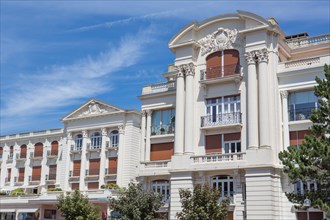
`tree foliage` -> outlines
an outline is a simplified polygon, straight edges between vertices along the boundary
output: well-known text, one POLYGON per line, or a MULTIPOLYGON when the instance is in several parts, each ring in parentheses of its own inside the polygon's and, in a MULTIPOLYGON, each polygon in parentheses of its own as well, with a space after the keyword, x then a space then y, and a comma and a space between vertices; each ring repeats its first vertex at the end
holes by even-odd
POLYGON ((124 189, 121 193, 118 198, 110 198, 110 206, 114 211, 118 211, 122 216, 122 220, 151 220, 155 218, 156 212, 160 208, 162 204, 161 199, 162 201, 162 196, 152 191, 148 191, 144 190, 142 184, 138 184, 130 183, 127 189, 124 189))
POLYGON ((217 190, 212 188, 208 185, 198 185, 200 184, 194 186, 193 192, 189 189, 180 189, 179 193, 182 206, 182 211, 177 214, 178 219, 183 220, 206 220, 204 219, 213 220, 223 220, 227 214, 228 200, 223 200, 225 201, 220 202, 219 197, 220 199, 220 192, 217 190))
POLYGON ((310 129, 309 135, 305 135, 303 144, 302 144, 297 148, 289 147, 287 151, 280 152, 279 157, 284 166, 284 170, 288 175, 292 183, 295 183, 298 179, 305 183, 316 180, 317 184, 317 190, 311 190, 303 194, 287 193, 288 199, 292 202, 300 204, 303 204, 304 199, 308 198, 312 201, 312 206, 319 206, 323 211, 330 212, 330 102, 329 104, 330 96, 330 68, 326 64, 324 68, 325 74, 325 79, 316 78, 317 86, 315 86, 315 94, 319 100, 319 108, 313 111, 310 119, 313 123, 310 129))
POLYGON ((61 211, 61 215, 67 220, 100 220, 101 218, 98 208, 93 206, 89 201, 87 196, 80 193, 80 191, 76 190, 75 191, 67 195, 61 194, 58 198, 57 208, 61 211))

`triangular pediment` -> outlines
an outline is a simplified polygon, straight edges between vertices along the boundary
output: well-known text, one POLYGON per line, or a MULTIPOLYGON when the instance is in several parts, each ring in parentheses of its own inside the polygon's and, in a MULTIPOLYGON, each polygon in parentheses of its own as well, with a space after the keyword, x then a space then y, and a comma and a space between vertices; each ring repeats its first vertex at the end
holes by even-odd
POLYGON ((81 106, 64 117, 63 116, 62 121, 66 121, 68 120, 85 118, 103 115, 111 114, 116 113, 125 112, 125 110, 120 108, 101 101, 94 99, 92 99, 87 102, 81 106))

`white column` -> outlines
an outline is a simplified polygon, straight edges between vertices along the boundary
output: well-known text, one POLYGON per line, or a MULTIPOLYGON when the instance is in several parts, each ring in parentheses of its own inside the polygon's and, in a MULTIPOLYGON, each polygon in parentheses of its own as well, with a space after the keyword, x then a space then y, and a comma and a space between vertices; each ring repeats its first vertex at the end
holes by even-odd
POLYGON ((146 141, 146 111, 142 111, 141 114, 142 114, 141 127, 141 143, 140 147, 141 145, 140 154, 140 161, 145 161, 146 149, 146 143, 145 145, 146 141))
POLYGON ((122 187, 126 187, 128 183, 126 185, 124 178, 124 177, 126 174, 124 167, 124 162, 126 161, 127 164, 127 159, 125 156, 125 141, 124 137, 125 131, 125 126, 123 125, 121 125, 117 128, 119 128, 119 142, 118 151, 117 170, 117 184, 122 187))
POLYGON ((259 135, 260 147, 270 147, 270 125, 269 121, 274 119, 269 118, 269 96, 268 89, 269 91, 268 78, 268 74, 267 70, 268 62, 268 52, 266 48, 259 50, 255 53, 257 53, 258 61, 258 72, 259 80, 258 78, 259 88, 259 135))
POLYGON ((59 177, 63 177, 62 173, 58 172, 56 176, 58 176, 56 178, 60 180, 60 185, 64 186, 63 187, 64 192, 65 191, 69 190, 70 185, 69 182, 69 173, 72 169, 72 159, 70 155, 71 148, 72 142, 72 133, 68 132, 67 135, 67 137, 63 139, 62 144, 62 153, 63 157, 62 160, 63 162, 61 168, 64 173, 64 178, 62 179, 59 177), (66 142, 66 147, 65 145, 66 142))
POLYGON ((178 71, 176 79, 176 105, 175 126, 175 142, 174 151, 175 155, 179 155, 183 154, 184 146, 184 117, 185 111, 184 113, 185 107, 184 109, 185 102, 184 104, 185 99, 184 94, 184 65, 182 65, 178 67, 178 71))
POLYGON ((48 146, 50 144, 48 140, 46 139, 43 144, 44 147, 43 152, 43 156, 41 162, 41 175, 40 179, 41 193, 45 193, 47 192, 46 185, 46 179, 45 181, 46 174, 49 174, 49 167, 47 165, 47 150, 46 146, 45 148, 46 142, 48 146))
POLYGON ((106 161, 106 155, 105 151, 106 147, 107 131, 106 127, 101 129, 102 135, 102 142, 100 156, 100 160, 99 183, 99 187, 105 183, 104 180, 105 175, 106 161))
POLYGON ((247 84, 248 90, 247 95, 248 95, 247 99, 248 111, 248 149, 255 149, 259 147, 258 140, 259 140, 258 133, 258 97, 257 80, 256 69, 255 56, 255 52, 247 52, 245 55, 246 60, 248 65, 248 73, 247 71, 248 79, 248 86, 247 84))
POLYGON ((85 182, 86 166, 86 150, 87 146, 88 132, 84 130, 83 132, 82 130, 83 138, 82 146, 81 159, 81 164, 80 177, 79 188, 81 191, 86 190, 85 182))
POLYGON ((286 91, 281 91, 282 103, 282 111, 283 129, 283 148, 285 149, 290 145, 289 132, 289 128, 288 111, 288 92, 286 91))
POLYGON ((194 139, 193 130, 193 126, 194 118, 193 120, 194 112, 194 94, 193 96, 194 90, 194 81, 195 67, 193 63, 189 63, 189 64, 185 66, 186 83, 185 102, 185 107, 188 111, 185 111, 185 130, 184 128, 185 134, 185 140, 184 138, 185 144, 185 151, 184 149, 185 154, 193 154, 193 137, 194 139))
POLYGON ((150 161, 151 144, 150 142, 151 132, 151 122, 152 110, 147 110, 146 112, 147 116, 146 133, 146 142, 145 157, 145 161, 150 161))

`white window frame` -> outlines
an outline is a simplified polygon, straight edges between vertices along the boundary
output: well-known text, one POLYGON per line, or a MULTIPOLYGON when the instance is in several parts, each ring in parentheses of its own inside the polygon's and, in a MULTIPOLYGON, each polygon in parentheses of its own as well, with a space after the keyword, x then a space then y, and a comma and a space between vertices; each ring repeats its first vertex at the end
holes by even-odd
POLYGON ((225 154, 238 153, 242 152, 242 148, 241 141, 239 140, 233 140, 231 141, 223 141, 222 153, 225 154), (232 152, 232 144, 234 144, 235 148, 235 152, 232 152), (240 144, 240 151, 237 151, 237 145, 240 144), (228 152, 226 152, 226 145, 228 145, 228 152))
POLYGON ((305 182, 305 183, 300 180, 298 180, 294 185, 294 191, 299 194, 303 195, 305 192, 306 190, 307 192, 311 190, 312 190, 316 191, 317 189, 317 181, 311 181, 305 182), (307 189, 305 190, 305 185, 307 189))
POLYGON ((226 197, 231 198, 233 197, 234 193, 234 184, 233 177, 225 175, 218 175, 220 176, 215 176, 211 177, 211 186, 215 188, 217 190, 221 189, 220 194, 220 200, 222 200, 226 198, 226 197), (225 185, 227 185, 227 192, 225 192, 225 185), (231 187, 232 185, 232 189, 231 187))
POLYGON ((206 100, 206 115, 216 115, 220 114, 233 113, 240 112, 241 110, 241 103, 240 94, 238 95, 228 97, 224 97, 210 98, 206 100), (233 97, 237 97, 238 98, 237 100, 233 100, 233 97), (212 103, 211 100, 215 100, 216 101, 212 103))
POLYGON ((115 148, 119 146, 119 132, 118 130, 114 130, 110 132, 110 138, 109 136, 110 140, 110 147, 115 148), (118 133, 115 133, 116 132, 118 133))
POLYGON ((102 144, 102 136, 100 132, 94 132, 91 136, 90 138, 91 146, 92 149, 97 149, 101 148, 102 144), (99 135, 96 135, 97 134, 99 135))
POLYGON ((83 138, 82 134, 77 134, 75 137, 75 150, 82 150, 83 138))
POLYGON ((170 198, 170 185, 169 181, 165 180, 156 180, 151 182, 151 187, 153 191, 162 195, 162 202, 167 202, 170 198))

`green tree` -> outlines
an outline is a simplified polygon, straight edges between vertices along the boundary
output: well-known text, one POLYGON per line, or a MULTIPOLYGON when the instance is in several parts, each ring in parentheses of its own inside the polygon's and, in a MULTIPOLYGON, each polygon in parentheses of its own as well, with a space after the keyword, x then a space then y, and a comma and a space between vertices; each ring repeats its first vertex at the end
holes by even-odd
POLYGON ((89 201, 87 196, 82 194, 77 190, 75 190, 75 191, 66 195, 62 194, 63 195, 58 196, 58 200, 57 207, 61 212, 61 215, 67 220, 100 220, 101 218, 100 213, 97 207, 94 207, 89 201))
POLYGON ((284 166, 284 172, 288 174, 291 182, 301 181, 306 184, 309 181, 317 181, 317 190, 311 190, 303 194, 303 195, 295 193, 287 193, 287 196, 290 201, 301 205, 306 198, 310 199, 314 207, 319 206, 323 211, 330 212, 330 133, 330 105, 329 101, 330 97, 330 69, 328 65, 325 65, 324 69, 325 73, 325 79, 316 78, 317 86, 315 86, 315 94, 318 98, 319 102, 319 108, 313 111, 310 119, 313 123, 310 129, 309 135, 305 135, 303 144, 299 145, 299 148, 289 147, 287 151, 280 152, 279 157, 284 166))
POLYGON ((222 220, 226 217, 227 213, 227 209, 229 201, 225 199, 224 201, 220 202, 219 197, 220 199, 220 192, 217 190, 212 188, 208 185, 198 185, 200 184, 194 186, 193 192, 190 191, 190 189, 180 189, 179 193, 182 206, 182 211, 177 214, 178 219, 183 220, 206 220, 204 219, 213 220, 222 220))
POLYGON ((160 208, 162 204, 161 199, 162 201, 162 196, 152 191, 148 191, 144 190, 142 184, 138 184, 130 183, 127 189, 124 189, 120 194, 118 198, 111 198, 109 202, 112 210, 120 212, 123 220, 151 220, 155 218, 156 212, 160 208))

